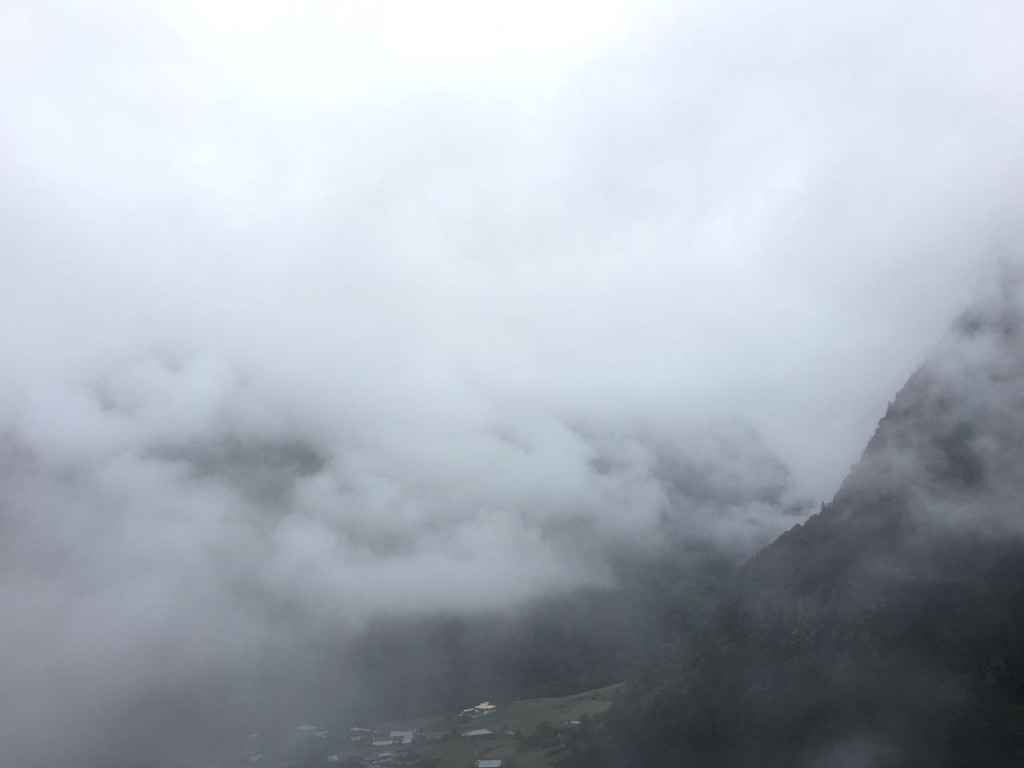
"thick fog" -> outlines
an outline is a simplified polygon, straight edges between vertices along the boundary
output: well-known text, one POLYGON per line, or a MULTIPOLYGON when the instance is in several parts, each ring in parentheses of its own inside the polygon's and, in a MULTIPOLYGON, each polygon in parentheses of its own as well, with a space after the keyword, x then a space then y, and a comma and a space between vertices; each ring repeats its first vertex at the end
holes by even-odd
POLYGON ((249 2, 132 3, 128 2, 0 4, 0 614, 0 688, 23 693, 0 704, 0 754, 24 759, 50 728, 64 745, 85 745, 149 691, 204 679, 287 646, 293 633, 346 632, 375 615, 489 609, 614 579, 603 557, 615 546, 659 546, 668 514, 676 537, 705 539, 742 557, 833 494, 890 400, 997 260, 1020 252, 1024 159, 1024 8, 1018 2, 868 2, 574 3, 249 2))

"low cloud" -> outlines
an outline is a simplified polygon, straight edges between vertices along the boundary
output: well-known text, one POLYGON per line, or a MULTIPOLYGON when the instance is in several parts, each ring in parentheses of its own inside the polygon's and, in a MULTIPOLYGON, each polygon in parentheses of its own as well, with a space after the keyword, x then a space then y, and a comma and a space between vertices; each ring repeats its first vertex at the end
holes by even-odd
POLYGON ((82 9, 54 1, 1 12, 0 80, 9 96, 1 107, 0 398, 3 656, 3 688, 32 691, 8 711, 2 736, 19 760, 33 752, 43 721, 70 734, 60 748, 108 730, 147 691, 218 670, 240 669, 322 629, 342 635, 377 614, 490 609, 615 578, 607 558, 618 549, 706 541, 742 558, 833 493, 892 394, 936 341, 987 265, 1019 248, 1023 117, 1018 4, 786 2, 768 8, 737 0, 681 10, 650 4, 632 13, 610 2, 578 29, 572 3, 559 4, 565 34, 531 49, 528 7, 488 59, 470 22, 450 46, 422 31, 400 54, 376 21, 337 18, 315 2, 277 18, 270 3, 235 33, 227 3, 201 13, 110 2, 82 9), (363 49, 332 43, 331 28, 347 40, 365 32, 363 49))

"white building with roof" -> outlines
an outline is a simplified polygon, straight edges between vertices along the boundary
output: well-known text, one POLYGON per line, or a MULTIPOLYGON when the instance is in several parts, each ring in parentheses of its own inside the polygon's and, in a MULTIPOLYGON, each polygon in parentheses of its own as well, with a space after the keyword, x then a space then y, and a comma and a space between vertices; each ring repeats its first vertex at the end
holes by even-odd
POLYGON ((467 716, 473 718, 480 717, 494 712, 497 708, 497 706, 487 701, 485 701, 472 707, 465 709, 460 712, 460 715, 467 716))

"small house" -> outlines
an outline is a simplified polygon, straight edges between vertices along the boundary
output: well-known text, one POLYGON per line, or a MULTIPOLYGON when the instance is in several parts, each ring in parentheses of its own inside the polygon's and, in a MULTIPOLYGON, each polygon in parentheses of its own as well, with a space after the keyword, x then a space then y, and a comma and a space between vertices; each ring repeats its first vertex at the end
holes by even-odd
POLYGON ((460 712, 460 716, 471 718, 477 718, 494 712, 497 708, 497 706, 486 701, 485 701, 472 707, 465 709, 460 712))

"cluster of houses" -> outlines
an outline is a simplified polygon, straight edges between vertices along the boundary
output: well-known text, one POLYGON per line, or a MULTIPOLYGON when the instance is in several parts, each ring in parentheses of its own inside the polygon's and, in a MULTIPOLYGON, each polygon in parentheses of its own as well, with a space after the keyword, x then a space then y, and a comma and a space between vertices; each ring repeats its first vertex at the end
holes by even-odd
POLYGON ((450 737, 451 733, 437 732, 421 732, 413 730, 397 730, 383 731, 357 727, 349 729, 348 739, 351 743, 362 744, 369 744, 375 747, 400 746, 409 746, 415 743, 438 743, 450 737))
POLYGON ((344 764, 353 768, 419 768, 422 763, 422 758, 418 753, 409 749, 395 752, 387 751, 368 757, 351 757, 344 759, 334 755, 327 757, 328 764, 344 764))
MULTIPOLYGON (((259 734, 250 734, 236 763, 254 768, 301 768, 309 765, 326 763, 344 768, 417 768, 423 762, 413 747, 417 744, 439 744, 454 738, 460 738, 468 742, 478 742, 496 738, 496 732, 485 728, 472 728, 459 732, 451 730, 385 730, 362 727, 349 728, 346 735, 349 743, 358 750, 358 754, 329 754, 328 739, 330 732, 311 725, 296 725, 281 739, 273 739, 273 746, 264 744, 259 734), (384 750, 372 756, 365 756, 367 746, 384 750)), ((485 701, 460 712, 463 718, 475 719, 495 712, 498 706, 485 701)), ((504 768, 501 760, 479 760, 473 768, 504 768)))
POLYGON ((418 753, 414 752, 411 748, 414 743, 423 740, 421 735, 415 730, 393 730, 385 731, 356 727, 348 730, 348 739, 351 743, 376 747, 399 747, 396 751, 386 750, 371 756, 351 756, 345 760, 335 755, 328 756, 328 762, 333 764, 342 763, 360 768, 416 768, 422 761, 418 753))
POLYGON ((376 747, 396 745, 400 745, 405 746, 412 745, 415 737, 415 732, 411 730, 401 731, 393 730, 387 733, 375 733, 371 738, 372 745, 376 747))

